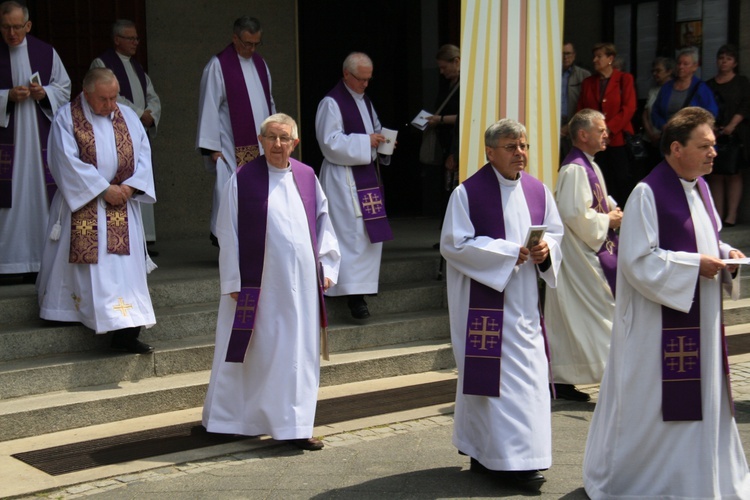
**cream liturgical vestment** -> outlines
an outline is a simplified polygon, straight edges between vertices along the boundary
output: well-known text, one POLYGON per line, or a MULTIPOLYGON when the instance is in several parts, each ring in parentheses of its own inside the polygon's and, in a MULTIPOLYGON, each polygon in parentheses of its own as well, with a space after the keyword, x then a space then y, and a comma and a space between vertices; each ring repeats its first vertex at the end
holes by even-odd
MULTIPOLYGON (((612 291, 603 271, 597 253, 607 239, 609 228, 609 215, 592 209, 593 195, 585 166, 571 163, 561 167, 558 177, 555 196, 559 214, 565 225, 565 231, 561 247, 564 258, 561 266, 556 288, 547 287, 545 299, 545 321, 550 348, 551 362, 554 382, 572 384, 596 384, 600 382, 608 354, 615 303, 612 291)), ((592 157, 588 157, 602 190, 598 195, 606 199, 607 193, 601 172, 592 157)))
POLYGON ((61 108, 52 124, 49 141, 49 166, 59 188, 51 207, 48 236, 57 221, 61 227, 60 240, 47 239, 37 285, 41 317, 48 320, 78 322, 100 333, 138 326, 152 327, 156 322, 147 284, 146 253, 139 203, 156 203, 151 164, 151 152, 146 132, 133 110, 118 104, 132 141, 135 167, 132 176, 122 182, 138 191, 127 202, 129 256, 107 252, 107 218, 104 201, 99 195, 106 190, 118 169, 118 152, 111 116, 94 115, 85 99, 81 96, 83 114, 92 127, 95 139, 97 167, 82 161, 74 134, 70 105, 61 108), (71 211, 77 211, 94 199, 98 199, 98 264, 69 264, 71 241, 71 211))
MULTIPOLYGON (((441 239, 441 253, 445 259, 452 344, 458 372, 453 443, 460 451, 478 460, 482 465, 493 470, 534 470, 550 468, 552 459, 550 398, 547 360, 538 307, 537 267, 530 261, 516 267, 517 259, 531 223, 530 212, 519 180, 507 180, 495 172, 500 182, 498 196, 502 196, 505 240, 476 235, 469 213, 469 203, 465 186, 461 184, 451 195, 444 221, 441 239), (500 397, 492 397, 463 394, 467 325, 471 279, 496 290, 505 292, 500 365, 500 397)), ((549 245, 551 265, 538 276, 554 287, 561 260, 560 245, 563 229, 552 195, 545 186, 546 208, 544 219, 547 230, 544 239, 549 245)))
POLYGON ((717 240, 710 218, 720 221, 713 208, 707 212, 695 182, 681 181, 694 225, 698 253, 664 250, 660 245, 657 213, 652 188, 641 182, 630 195, 621 226, 614 325, 609 357, 587 439, 583 473, 586 493, 593 499, 745 499, 750 498, 750 475, 729 399, 723 365, 721 327, 721 273, 714 280, 699 276, 700 253, 725 258, 732 248, 717 240), (662 305, 687 314, 693 302, 697 282, 699 289, 700 317, 700 397, 703 420, 683 421, 664 421, 662 413, 662 305))
MULTIPOLYGON (((260 294, 253 333, 243 363, 225 362, 234 320, 237 303, 229 294, 240 290, 241 282, 239 256, 237 182, 235 174, 225 186, 217 225, 220 253, 221 296, 216 332, 216 345, 212 371, 203 412, 203 424, 209 432, 249 435, 270 434, 274 439, 285 440, 311 437, 316 409, 320 367, 320 311, 316 260, 304 207, 290 168, 280 169, 269 166, 269 188, 265 255, 260 294)), ((340 259, 336 237, 328 215, 327 200, 316 180, 317 202, 317 240, 320 248, 319 259, 326 277, 336 281, 340 259)))
MULTIPOLYGON (((216 175, 210 225, 212 234, 216 235, 216 224, 219 208, 219 203, 225 184, 237 168, 235 152, 235 143, 224 77, 219 57, 213 56, 203 71, 200 87, 199 113, 196 148, 222 152, 222 157, 214 164, 209 155, 203 157, 206 169, 216 175)), ((276 113, 275 103, 270 95, 271 110, 268 105, 257 69, 251 58, 243 58, 237 55, 245 82, 252 110, 253 119, 257 130, 255 136, 260 135, 260 125, 269 116, 276 113)), ((269 87, 272 85, 270 72, 266 65, 266 70, 269 87)), ((263 154, 262 147, 258 144, 259 154, 263 154)))
MULTIPOLYGON (((358 108, 367 134, 345 134, 344 123, 338 103, 330 96, 325 97, 319 104, 316 116, 316 136, 324 158, 320 173, 320 182, 329 200, 331 217, 341 249, 341 270, 338 285, 325 293, 329 296, 338 296, 377 293, 383 242, 371 244, 365 227, 351 165, 367 165, 377 157, 376 149, 371 147, 369 134, 380 132, 381 126, 374 108, 370 117, 363 94, 358 94, 347 88, 358 108)), ((382 156, 379 163, 386 165, 390 163, 390 156, 382 156)))
MULTIPOLYGON (((0 89, 0 126, 8 128, 11 119, 15 120, 13 175, 12 185, 13 201, 11 208, 0 208, 0 274, 38 272, 46 237, 50 202, 45 185, 45 173, 42 166, 41 147, 37 119, 37 108, 41 109, 46 117, 51 121, 55 112, 70 99, 71 83, 67 73, 57 53, 54 50, 49 84, 44 87, 51 108, 47 108, 30 98, 20 103, 12 103, 8 98, 10 89, 0 89), (15 108, 11 115, 8 111, 10 106, 15 108)), ((28 39, 24 40, 19 46, 9 47, 10 67, 14 86, 29 86, 32 72, 28 51, 28 39)))

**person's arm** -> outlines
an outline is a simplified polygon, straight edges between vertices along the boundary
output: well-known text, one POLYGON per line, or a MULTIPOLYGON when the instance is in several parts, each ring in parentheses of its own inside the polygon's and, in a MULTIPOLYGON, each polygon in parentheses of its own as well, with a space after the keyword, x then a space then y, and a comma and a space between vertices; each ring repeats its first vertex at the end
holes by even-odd
MULTIPOLYGON (((612 113, 608 113, 606 122, 611 134, 617 134, 623 131, 630 123, 637 109, 637 99, 635 90, 633 77, 628 73, 619 72, 620 77, 617 83, 619 89, 613 88, 613 91, 618 90, 620 97, 620 107, 612 113)), ((613 84, 614 77, 610 82, 609 85, 613 84)))

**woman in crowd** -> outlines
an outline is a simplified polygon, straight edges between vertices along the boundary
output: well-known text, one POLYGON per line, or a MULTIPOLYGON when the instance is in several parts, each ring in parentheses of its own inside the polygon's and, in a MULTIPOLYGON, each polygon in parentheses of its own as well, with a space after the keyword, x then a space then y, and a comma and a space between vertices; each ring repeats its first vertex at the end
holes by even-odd
POLYGON ((648 138, 653 146, 658 150, 660 135, 660 130, 655 127, 651 121, 651 113, 653 105, 662 86, 672 79, 672 74, 674 69, 675 63, 673 59, 666 57, 656 57, 652 64, 652 75, 655 85, 649 89, 649 92, 642 116, 642 123, 648 138))
POLYGON ((665 83, 661 88, 652 107, 651 122, 654 127, 660 130, 672 115, 681 109, 688 106, 697 106, 702 107, 716 116, 718 109, 711 89, 700 80, 695 74, 699 66, 699 56, 698 49, 694 47, 683 48, 678 54, 676 67, 674 73, 674 79, 665 83))
POLYGON ((606 150, 596 154, 596 161, 602 170, 609 192, 620 206, 624 206, 627 199, 636 182, 631 171, 630 161, 624 134, 634 134, 631 120, 637 109, 637 99, 632 75, 613 68, 613 62, 617 55, 615 47, 612 43, 597 43, 593 49, 593 64, 595 73, 583 81, 577 109, 591 108, 601 111, 605 116, 605 121, 609 131, 609 144, 606 150))
POLYGON ((719 154, 714 161, 714 171, 708 178, 709 183, 716 208, 726 227, 733 227, 736 223, 738 210, 742 196, 743 184, 743 170, 749 165, 750 131, 750 81, 745 77, 738 74, 739 53, 736 46, 728 44, 719 48, 717 56, 717 75, 705 83, 714 92, 719 109, 718 117, 716 123, 717 150, 719 154))

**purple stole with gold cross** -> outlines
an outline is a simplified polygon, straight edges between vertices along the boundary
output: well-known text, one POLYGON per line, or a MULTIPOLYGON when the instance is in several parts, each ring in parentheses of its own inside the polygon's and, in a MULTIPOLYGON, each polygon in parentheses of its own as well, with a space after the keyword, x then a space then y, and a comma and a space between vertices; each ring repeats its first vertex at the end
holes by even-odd
MULTIPOLYGON (((699 277, 690 311, 686 314, 662 305, 662 340, 661 345, 662 371, 662 413, 664 421, 689 421, 702 420, 700 353, 700 281, 699 277)), ((659 247, 666 250, 697 253, 696 235, 689 205, 680 179, 667 162, 663 161, 642 181, 650 187, 653 193, 656 206, 659 231, 659 247)), ((714 229, 717 245, 719 240, 718 230, 706 183, 703 178, 698 178, 697 187, 714 229)), ((721 338, 725 377, 729 376, 724 328, 722 323, 721 338)))
MULTIPOLYGON (((8 126, 0 129, 0 208, 10 208, 12 204, 12 189, 13 167, 15 151, 15 115, 13 111, 15 103, 7 102, 10 116, 8 126)), ((39 72, 42 85, 49 85, 52 71, 54 56, 54 51, 51 45, 47 44, 32 36, 26 35, 28 57, 32 72, 39 72)), ((44 173, 48 202, 52 200, 57 188, 48 166, 47 157, 47 143, 50 127, 50 121, 37 103, 36 109, 42 165, 25 165, 24 168, 42 168, 44 173)), ((12 77, 10 53, 8 45, 0 40, 0 89, 10 89, 15 86, 12 77)), ((30 82, 19 82, 19 84, 28 86, 30 82)))
MULTIPOLYGON (((583 152, 583 151, 574 146, 562 162, 562 165, 571 164, 575 164, 583 167, 587 174, 592 195, 592 207, 597 213, 608 214, 610 209, 602 187, 601 182, 589 160, 583 152)), ((604 242, 597 252, 597 256, 613 296, 615 296, 616 284, 616 277, 618 237, 613 228, 609 228, 604 242)))
MULTIPOLYGON (((130 81, 123 61, 114 49, 110 48, 100 55, 99 57, 107 68, 111 69, 117 78, 120 86, 120 95, 132 102, 134 102, 130 81)), ((145 71, 141 65, 136 59, 131 57, 129 62, 137 75, 145 101, 147 97, 147 83, 145 71)))
MULTIPOLYGON (((96 197, 83 207, 71 214, 71 218, 69 264, 98 264, 98 205, 99 197, 96 197)), ((117 149, 118 167, 115 176, 109 184, 118 185, 133 175, 135 168, 135 160, 133 144, 127 125, 118 106, 112 114, 112 123, 117 149)), ((117 206, 106 203, 105 207, 106 217, 106 232, 107 252, 111 254, 130 255, 128 212, 127 203, 117 206)), ((92 124, 86 119, 83 108, 83 93, 70 104, 74 136, 79 149, 79 160, 97 167, 97 159, 95 137, 92 124)))
MULTIPOLYGON (((363 165, 350 165, 355 182, 361 211, 370 242, 375 243, 393 240, 393 235, 386 214, 383 193, 374 163, 370 163, 363 165)), ((347 89, 342 79, 327 95, 336 101, 341 113, 345 134, 367 134, 363 120, 354 98, 347 89)), ((365 94, 364 98, 371 122, 373 122, 372 105, 369 99, 365 94)))
MULTIPOLYGON (((470 286, 469 309, 468 313, 464 370, 463 394, 496 397, 500 397, 500 375, 504 298, 504 292, 496 290, 471 279, 470 286)), ((488 163, 463 183, 468 197, 469 214, 476 236, 486 236, 496 239, 505 239, 505 228, 502 196, 499 183, 492 165, 488 163)), ((520 183, 530 214, 532 225, 542 225, 546 210, 546 196, 543 183, 525 173, 521 173, 520 183)))
MULTIPOLYGON (((254 324, 261 291, 261 283, 264 263, 268 210, 268 200, 269 168, 265 156, 261 156, 237 170, 238 234, 241 287, 237 302, 236 310, 225 361, 243 363, 254 328, 254 324)), ((318 262, 317 213, 316 178, 312 168, 290 158, 291 171, 305 210, 315 261, 318 262)), ((318 296, 320 307, 321 327, 325 328, 327 323, 322 284, 320 282, 323 278, 318 267, 317 271, 319 279, 318 296)))
MULTIPOLYGON (((240 61, 239 55, 231 42, 217 57, 220 63, 225 87, 235 148, 235 160, 238 168, 258 157, 259 151, 256 125, 254 119, 253 111, 240 61)), ((269 111, 271 113, 271 96, 266 63, 256 51, 251 58, 259 77, 269 111)))

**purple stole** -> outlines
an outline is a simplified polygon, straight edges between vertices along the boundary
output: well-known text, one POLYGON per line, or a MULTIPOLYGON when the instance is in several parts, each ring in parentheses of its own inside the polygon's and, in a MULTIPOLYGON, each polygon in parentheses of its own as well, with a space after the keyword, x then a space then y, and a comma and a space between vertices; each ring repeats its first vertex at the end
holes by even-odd
MULTIPOLYGON (((700 277, 694 291, 694 299, 690 310, 687 314, 662 305, 662 412, 664 421, 687 421, 702 420, 700 353, 700 277)), ((642 182, 649 185, 654 195, 659 231, 659 248, 672 251, 697 252, 695 229, 683 187, 677 175, 666 161, 662 161, 642 182)), ((702 177, 696 183, 714 229, 717 243, 719 239, 718 230, 706 183, 702 177)), ((725 374, 728 378, 728 364, 723 323, 721 327, 725 374)))
MULTIPOLYGON (((261 290, 261 283, 264 263, 268 208, 268 184, 269 180, 268 167, 265 156, 260 156, 237 171, 238 195, 238 233, 241 285, 231 334, 225 361, 243 363, 253 331, 255 318, 261 290)), ((290 158, 291 170, 305 210, 312 243, 315 261, 318 262, 317 217, 316 177, 312 168, 290 158)), ((321 319, 321 326, 325 328, 327 323, 322 284, 318 288, 321 319)), ((319 279, 324 279, 319 269, 319 279)))
MULTIPOLYGON (((233 45, 229 44, 217 57, 220 63, 225 86, 235 148, 235 154, 236 164, 238 168, 258 157, 259 153, 257 133, 252 107, 238 54, 233 45)), ((261 56, 256 52, 252 57, 266 100, 269 112, 271 112, 271 96, 266 64, 261 56)))
MULTIPOLYGON (((374 162, 363 165, 352 165, 351 168, 357 189, 359 202, 361 211, 370 242, 375 243, 392 240, 393 236, 385 210, 384 199, 374 162)), ((337 102, 342 118, 345 134, 367 134, 361 115, 354 98, 347 89, 342 79, 327 95, 337 102)), ((372 105, 370 99, 365 94, 364 98, 371 121, 373 121, 372 105)))
MULTIPOLYGON (((133 95, 126 69, 122 60, 114 49, 110 48, 99 56, 107 68, 111 69, 117 78, 120 85, 120 95, 134 103, 133 95)), ((147 96, 147 84, 145 71, 139 62, 135 59, 131 57, 130 62, 139 80, 145 101, 147 96)))
MULTIPOLYGON (((491 288, 472 279, 470 283, 470 293, 467 326, 463 394, 496 397, 500 397, 500 375, 504 298, 504 293, 491 288)), ((505 239, 505 229, 502 198, 499 183, 493 167, 488 163, 463 183, 467 193, 470 218, 475 230, 475 236, 487 236, 497 239, 505 239)), ((539 225, 543 223, 546 210, 546 195, 543 183, 525 173, 521 173, 520 182, 530 214, 532 225, 539 225)))
MULTIPOLYGON (((10 208, 12 204, 12 189, 13 167, 15 151, 15 115, 11 107, 8 127, 0 128, 0 208, 10 208)), ((43 85, 49 85, 51 77, 54 55, 54 51, 51 45, 47 44, 32 36, 26 35, 27 48, 32 74, 38 71, 43 85)), ((47 163, 47 143, 50 127, 50 120, 46 117, 37 102, 36 109, 42 163, 41 167, 44 172, 48 202, 52 200, 57 189, 47 163)), ((9 46, 0 40, 0 88, 9 89, 14 87, 11 68, 9 46)), ((24 165, 23 168, 34 168, 34 165, 24 165)), ((20 84, 28 86, 31 82, 19 82, 20 84)), ((16 104, 8 102, 9 107, 16 104)))
MULTIPOLYGON (((589 183, 593 198, 591 207, 598 213, 608 214, 610 210, 608 206, 608 201, 604 195, 604 191, 593 167, 583 151, 574 146, 562 162, 562 165, 570 164, 574 164, 584 167, 588 177, 589 183)), ((609 228, 605 241, 597 252, 597 256, 613 296, 615 297, 618 236, 612 228, 609 228)))
MULTIPOLYGON (((96 197, 83 207, 71 214, 69 264, 96 264, 98 260, 98 207, 99 197, 96 197)), ((118 106, 113 113, 112 124, 117 148, 118 166, 116 174, 110 184, 118 185, 133 175, 135 168, 135 158, 132 140, 124 118, 118 106)), ((127 203, 115 207, 105 203, 107 252, 111 254, 130 255, 128 215, 127 203)), ((97 160, 95 138, 92 125, 86 118, 83 109, 83 92, 70 104, 74 138, 78 147, 80 160, 97 168, 97 160)))

